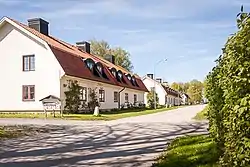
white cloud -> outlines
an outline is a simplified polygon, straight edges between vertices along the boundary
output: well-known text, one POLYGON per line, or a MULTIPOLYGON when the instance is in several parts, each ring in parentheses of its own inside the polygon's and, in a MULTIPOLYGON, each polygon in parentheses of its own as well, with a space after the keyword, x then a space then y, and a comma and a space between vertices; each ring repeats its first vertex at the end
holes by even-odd
MULTIPOLYGON (((178 0, 174 1, 172 0, 162 1, 158 0, 149 2, 142 5, 135 3, 138 2, 143 2, 141 1, 136 1, 114 0, 100 0, 91 2, 81 1, 61 1, 60 3, 52 1, 48 1, 35 3, 29 6, 33 6, 40 7, 47 10, 40 12, 35 12, 34 14, 38 14, 43 15, 50 18, 62 18, 74 16, 95 15, 108 15, 106 14, 114 15, 127 16, 134 17, 142 19, 183 19, 191 16, 195 16, 197 14, 206 10, 208 5, 213 6, 214 4, 213 0, 211 2, 203 1, 201 2, 197 0, 188 0, 190 1, 182 0, 178 0), (199 8, 195 7, 199 5, 199 8)), ((16 2, 18 0, 10 0, 16 2)))

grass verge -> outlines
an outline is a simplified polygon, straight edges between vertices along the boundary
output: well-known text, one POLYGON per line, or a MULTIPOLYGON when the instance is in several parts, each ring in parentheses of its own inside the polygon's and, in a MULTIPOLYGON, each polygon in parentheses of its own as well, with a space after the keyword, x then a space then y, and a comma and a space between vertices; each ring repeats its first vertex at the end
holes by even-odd
MULTIPOLYGON (((163 108, 154 110, 150 109, 142 110, 128 110, 113 112, 102 114, 99 116, 94 116, 91 114, 64 114, 62 119, 77 120, 106 120, 104 121, 119 119, 128 117, 132 117, 137 116, 151 114, 165 111, 172 110, 178 108, 178 106, 174 106, 176 107, 167 108, 163 108)), ((0 113, 0 118, 45 118, 45 115, 42 113, 0 113)), ((48 114, 48 119, 56 119, 61 119, 60 115, 58 114, 57 113, 55 118, 53 116, 53 114, 48 114)))
POLYGON ((207 119, 208 109, 208 104, 203 110, 196 114, 196 116, 192 119, 199 120, 206 120, 207 119))
POLYGON ((194 136, 189 136, 181 137, 176 139, 170 144, 165 152, 158 158, 157 157, 157 162, 152 165, 152 167, 220 167, 217 163, 219 156, 216 150, 215 144, 212 140, 208 135, 198 135, 194 136))
POLYGON ((15 125, 17 126, 0 126, 0 140, 5 139, 16 138, 18 137, 31 135, 39 133, 44 133, 48 132, 48 130, 47 128, 35 127, 24 126, 20 125, 15 125))

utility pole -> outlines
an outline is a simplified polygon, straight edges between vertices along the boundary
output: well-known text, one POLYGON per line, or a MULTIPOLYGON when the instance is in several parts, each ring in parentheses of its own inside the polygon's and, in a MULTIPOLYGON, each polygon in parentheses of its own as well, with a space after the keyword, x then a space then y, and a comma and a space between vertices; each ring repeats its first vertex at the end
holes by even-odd
POLYGON ((154 84, 154 109, 156 109, 156 66, 160 63, 164 61, 167 61, 167 59, 162 59, 164 60, 161 60, 154 65, 154 78, 153 76, 154 84))

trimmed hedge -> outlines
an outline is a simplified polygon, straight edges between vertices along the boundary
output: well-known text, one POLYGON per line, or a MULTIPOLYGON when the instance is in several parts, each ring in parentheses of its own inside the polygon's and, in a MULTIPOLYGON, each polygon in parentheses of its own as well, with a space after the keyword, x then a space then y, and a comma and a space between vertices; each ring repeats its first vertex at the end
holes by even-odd
POLYGON ((221 156, 220 161, 221 166, 240 167, 244 167, 249 166, 250 162, 250 13, 244 13, 242 10, 237 19, 238 28, 238 32, 229 38, 223 49, 223 53, 217 61, 217 66, 208 74, 206 81, 206 96, 209 101, 208 117, 210 126, 209 128, 211 135, 215 140, 219 152, 221 156))

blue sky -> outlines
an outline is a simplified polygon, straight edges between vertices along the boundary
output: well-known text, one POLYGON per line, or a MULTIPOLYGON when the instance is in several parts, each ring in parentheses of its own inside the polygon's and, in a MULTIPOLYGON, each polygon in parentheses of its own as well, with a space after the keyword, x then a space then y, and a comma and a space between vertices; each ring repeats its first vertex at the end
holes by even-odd
POLYGON ((250 12, 250 0, 244 0, 153 0, 149 1, 145 0, 63 0, 55 0, 51 1, 47 0, 40 1, 28 0, 0 0, 0 16, 7 16, 25 23, 27 19, 35 17, 41 17, 50 22, 50 34, 73 44, 78 41, 93 39, 108 41, 112 46, 120 46, 127 50, 131 53, 131 57, 134 67, 134 72, 142 76, 148 73, 153 73, 154 64, 167 57, 168 62, 160 63, 156 69, 156 77, 160 77, 171 83, 174 81, 181 82, 189 81, 193 79, 204 80, 205 76, 211 69, 215 65, 214 61, 219 55, 223 46, 226 41, 228 36, 236 31, 235 20, 236 16, 240 10, 240 6, 244 5, 245 11, 250 12))

